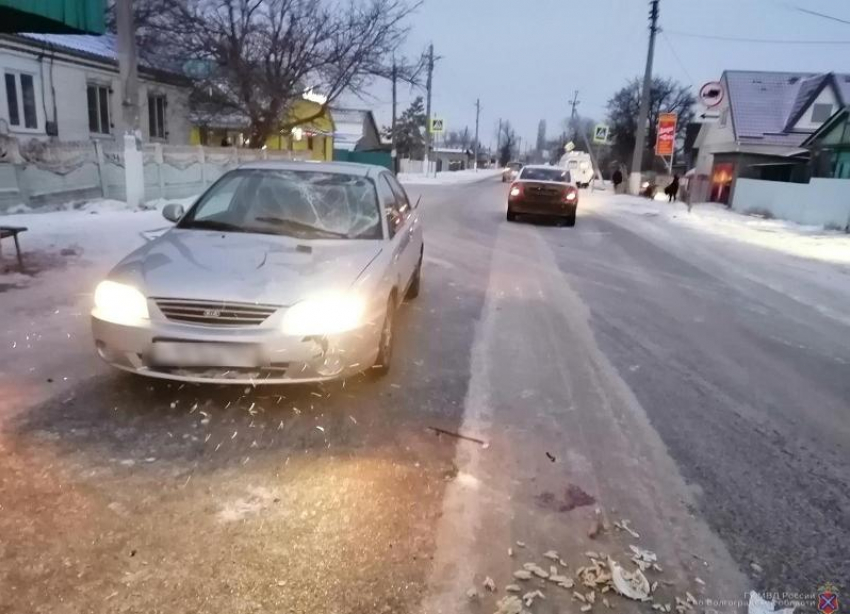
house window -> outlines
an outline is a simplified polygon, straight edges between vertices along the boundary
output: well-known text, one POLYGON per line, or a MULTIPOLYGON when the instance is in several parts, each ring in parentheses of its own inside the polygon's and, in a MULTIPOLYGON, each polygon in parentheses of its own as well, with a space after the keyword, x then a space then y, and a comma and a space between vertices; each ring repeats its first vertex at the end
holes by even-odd
POLYGON ((162 139, 166 138, 165 120, 166 100, 165 96, 158 95, 148 97, 149 127, 149 134, 150 138, 162 139))
POLYGON ((14 73, 6 72, 5 77, 6 99, 9 112, 9 123, 13 126, 23 127, 29 129, 38 129, 38 123, 36 109, 34 79, 32 75, 24 73, 14 73))
POLYGON ((90 132, 97 134, 110 134, 110 119, 109 106, 110 88, 106 86, 94 84, 88 84, 87 91, 89 126, 90 132))
POLYGON ((833 108, 831 104, 822 104, 818 103, 813 105, 812 116, 812 123, 822 123, 827 121, 831 117, 833 108))

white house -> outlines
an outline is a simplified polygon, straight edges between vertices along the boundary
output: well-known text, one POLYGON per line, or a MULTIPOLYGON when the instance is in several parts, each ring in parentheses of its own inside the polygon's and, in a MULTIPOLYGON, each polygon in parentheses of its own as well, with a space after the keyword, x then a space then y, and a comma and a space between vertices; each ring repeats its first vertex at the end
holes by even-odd
MULTIPOLYGON (((0 35, 0 71, 3 75, 0 98, 0 134, 9 134, 19 139, 55 137, 63 141, 79 141, 91 139, 111 139, 124 134, 115 37, 111 34, 99 35, 22 34, 0 35)), ((189 144, 190 128, 188 104, 189 90, 185 80, 176 74, 156 69, 141 62, 139 67, 141 131, 143 140, 173 144, 189 144)))
POLYGON ((335 125, 334 138, 334 148, 349 151, 367 151, 376 150, 382 147, 380 133, 372 112, 368 110, 337 107, 331 107, 331 114, 335 125))
POLYGON ((738 178, 760 179, 778 181, 804 181, 809 153, 802 144, 840 108, 850 102, 850 75, 831 73, 822 74, 760 71, 725 71, 721 79, 724 96, 720 105, 713 111, 717 118, 703 125, 695 143, 697 151, 696 175, 710 177, 710 200, 728 203, 734 181, 738 178))

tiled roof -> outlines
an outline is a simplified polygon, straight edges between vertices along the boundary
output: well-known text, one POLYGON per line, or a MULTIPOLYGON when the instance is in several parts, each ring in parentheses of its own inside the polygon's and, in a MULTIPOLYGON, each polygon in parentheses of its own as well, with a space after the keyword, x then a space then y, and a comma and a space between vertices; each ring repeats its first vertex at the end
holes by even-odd
POLYGON ((796 147, 804 141, 808 133, 788 133, 788 123, 804 111, 813 100, 824 81, 832 76, 840 97, 840 104, 847 104, 850 100, 850 75, 783 72, 744 71, 728 71, 724 74, 737 137, 740 141, 796 147))

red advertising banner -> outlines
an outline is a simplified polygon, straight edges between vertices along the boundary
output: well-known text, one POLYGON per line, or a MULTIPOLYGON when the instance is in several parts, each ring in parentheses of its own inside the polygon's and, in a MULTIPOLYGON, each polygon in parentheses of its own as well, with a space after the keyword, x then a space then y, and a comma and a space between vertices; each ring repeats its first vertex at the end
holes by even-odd
POLYGON ((674 156, 677 120, 677 115, 674 113, 663 113, 659 115, 657 130, 657 138, 655 147, 656 155, 663 157, 670 157, 674 156))

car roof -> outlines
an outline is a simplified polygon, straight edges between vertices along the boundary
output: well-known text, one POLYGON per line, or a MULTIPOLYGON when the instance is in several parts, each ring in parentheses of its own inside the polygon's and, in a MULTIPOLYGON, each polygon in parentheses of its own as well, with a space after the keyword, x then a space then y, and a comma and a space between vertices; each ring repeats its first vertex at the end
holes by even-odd
POLYGON ((382 166, 347 162, 304 161, 272 160, 264 160, 245 163, 240 165, 238 169, 263 170, 276 170, 321 172, 335 174, 345 174, 373 178, 383 171, 390 172, 382 166))
POLYGON ((525 165, 522 170, 529 169, 543 169, 563 171, 563 167, 541 164, 536 164, 532 165, 525 165))

